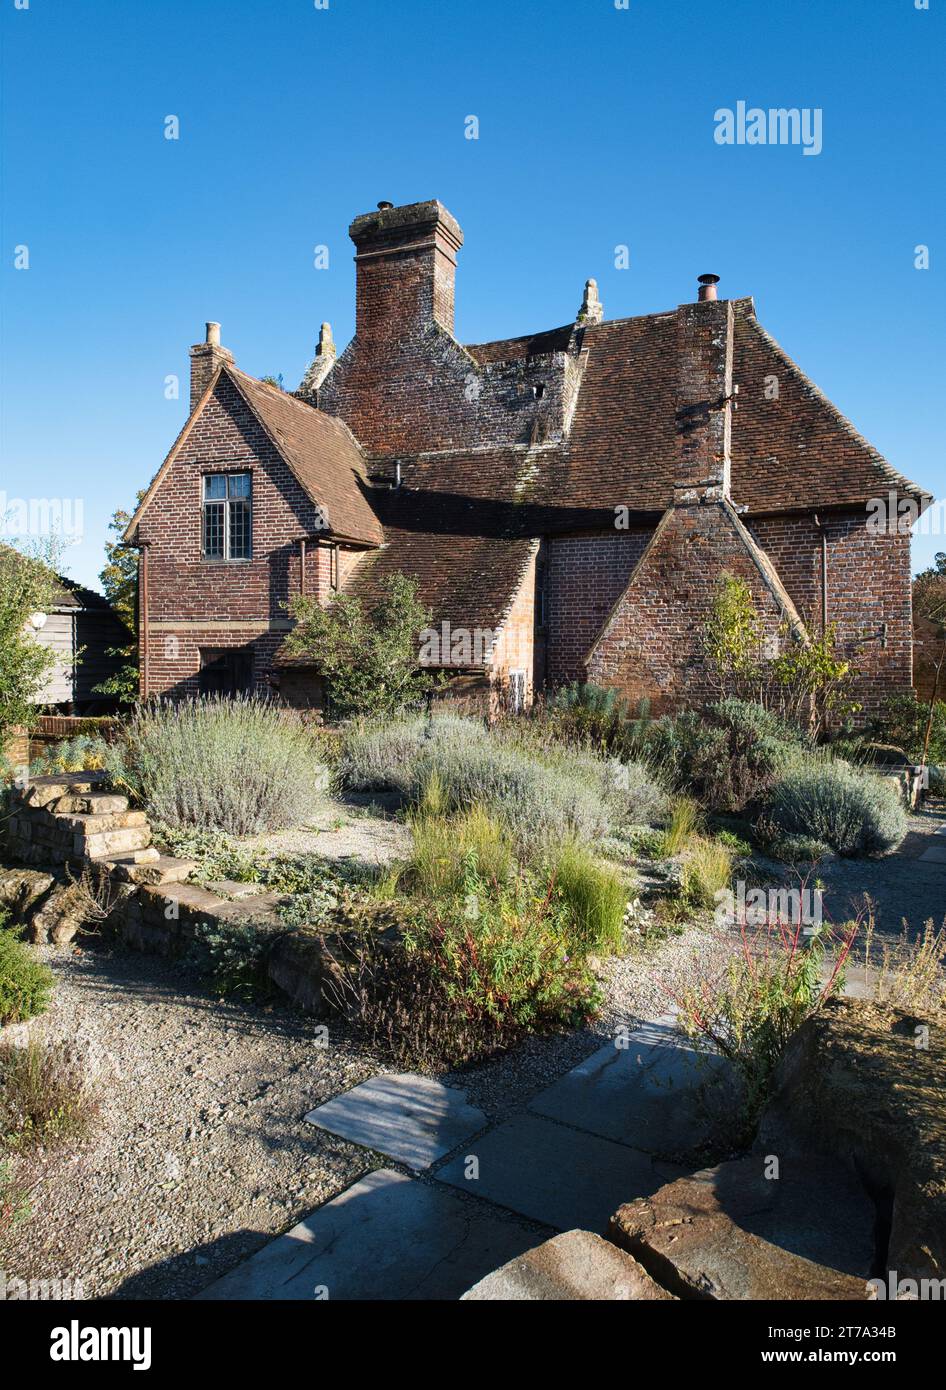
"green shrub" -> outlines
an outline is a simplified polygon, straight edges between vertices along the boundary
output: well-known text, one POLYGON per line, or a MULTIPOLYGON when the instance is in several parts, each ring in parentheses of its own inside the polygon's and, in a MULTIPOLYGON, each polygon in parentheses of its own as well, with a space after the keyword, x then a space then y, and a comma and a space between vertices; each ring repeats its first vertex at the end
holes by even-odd
POLYGON ((82 1138, 97 1107, 77 1056, 65 1045, 30 1042, 24 1047, 0 1044, 0 1150, 19 1154, 41 1146, 45 1148, 82 1138))
POLYGON ((58 772, 78 772, 102 769, 106 764, 108 746, 106 740, 99 734, 79 733, 73 737, 48 746, 31 762, 30 775, 35 776, 58 772))
POLYGON ((34 960, 27 946, 16 938, 12 931, 3 927, 0 920, 0 1026, 23 1021, 46 1010, 54 982, 52 972, 42 963, 34 960))
POLYGON ((812 836, 801 834, 779 836, 771 845, 770 850, 773 857, 785 863, 799 865, 819 862, 832 851, 830 845, 812 836))
MULTIPOLYGON (((922 759, 929 714, 929 702, 919 699, 912 690, 885 700, 879 712, 871 722, 871 729, 878 740, 901 749, 913 763, 919 764, 922 759)), ((927 757, 928 763, 935 764, 946 762, 946 701, 935 702, 933 722, 927 757)))
POLYGON ((582 954, 575 952, 565 909, 547 893, 539 894, 528 880, 520 879, 496 896, 483 885, 454 907, 415 922, 408 949, 425 960, 457 1009, 478 1028, 485 1051, 522 1033, 577 1027, 599 1007, 600 994, 582 954))
POLYGON ((688 990, 678 1001, 681 1026, 705 1051, 718 1053, 733 1063, 741 1091, 743 1132, 729 1137, 742 1144, 751 1143, 762 1107, 770 1095, 774 1071, 792 1035, 841 983, 837 969, 822 988, 823 949, 817 939, 807 948, 797 941, 797 932, 774 930, 753 943, 753 948, 730 961, 725 982, 720 986, 704 982, 688 990))
POLYGON ((563 908, 567 919, 569 936, 575 948, 583 954, 620 954, 624 948, 623 922, 628 900, 628 890, 618 871, 611 865, 602 863, 584 847, 574 842, 565 842, 550 866, 555 895, 563 908))
POLYGON ((906 833, 906 816, 898 793, 891 785, 872 773, 824 758, 809 758, 792 767, 773 786, 768 804, 768 815, 777 828, 789 835, 804 835, 823 842, 839 853, 846 856, 886 854, 897 848, 906 833))
POLYGON ((719 812, 740 811, 757 799, 802 745, 801 734, 758 704, 729 698, 698 712, 691 710, 656 720, 647 729, 645 756, 648 762, 660 771, 670 785, 695 796, 709 810, 719 812))
POLYGON ((116 744, 109 746, 106 763, 116 780, 129 787, 154 819, 172 827, 219 828, 238 837, 302 824, 322 804, 328 778, 321 756, 318 735, 291 712, 255 698, 206 697, 175 704, 141 706, 127 721, 116 744))
POLYGON ((261 928, 250 922, 236 922, 229 925, 197 923, 186 963, 208 977, 213 988, 220 996, 253 999, 267 996, 273 989, 267 970, 267 963, 274 939, 273 929, 261 928))
POLYGON ((420 716, 380 721, 366 720, 351 721, 342 731, 336 771, 340 784, 352 791, 398 791, 406 796, 417 790, 416 765, 421 754, 429 744, 444 741, 467 746, 472 743, 484 743, 489 736, 482 723, 450 715, 438 715, 430 719, 420 716))
POLYGON ((717 841, 731 850, 736 857, 746 858, 752 855, 752 845, 743 837, 728 829, 719 829, 714 833, 717 841))
POLYGON ((382 578, 378 597, 368 605, 360 596, 340 590, 331 594, 328 603, 309 595, 297 596, 290 605, 296 624, 286 643, 288 652, 314 657, 326 681, 329 702, 334 716, 340 718, 363 714, 392 714, 420 705, 425 695, 440 683, 440 674, 418 663, 418 641, 428 632, 431 615, 418 599, 416 581, 398 572, 382 578))
POLYGON ((664 794, 643 766, 600 757, 589 751, 537 739, 525 726, 505 732, 489 732, 480 722, 441 715, 429 721, 414 719, 379 724, 353 724, 343 737, 337 773, 344 785, 353 789, 393 789, 417 803, 434 777, 442 791, 445 803, 452 811, 480 804, 487 812, 504 820, 522 847, 538 852, 546 845, 573 836, 587 841, 606 834, 623 823, 642 823, 658 817, 666 806, 664 794))

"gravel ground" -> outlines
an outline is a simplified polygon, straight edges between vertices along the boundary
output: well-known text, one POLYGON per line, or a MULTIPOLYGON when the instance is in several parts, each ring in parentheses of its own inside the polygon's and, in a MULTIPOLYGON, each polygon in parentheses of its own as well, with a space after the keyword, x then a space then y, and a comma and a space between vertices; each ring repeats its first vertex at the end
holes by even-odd
POLYGON ((4 1270, 23 1279, 80 1279, 86 1297, 180 1298, 191 1295, 373 1166, 364 1151, 303 1123, 303 1115, 316 1104, 384 1069, 377 1060, 339 1036, 319 1047, 313 1021, 289 1011, 221 1002, 202 993, 175 967, 152 957, 88 949, 46 954, 58 977, 53 1008, 34 1035, 73 1042, 84 1054, 101 1104, 89 1141, 74 1159, 52 1158, 34 1198, 34 1216, 19 1228, 2 1261, 4 1270))
MULTIPOLYGON (((321 1048, 314 1021, 280 1006, 268 1008, 220 1001, 202 992, 181 969, 158 958, 95 948, 44 951, 58 978, 52 1011, 39 1023, 34 1036, 71 1042, 85 1055, 101 1105, 86 1146, 74 1157, 52 1156, 34 1199, 34 1215, 15 1232, 0 1265, 18 1278, 80 1281, 84 1297, 187 1299, 377 1164, 369 1153, 304 1123, 303 1116, 311 1107, 391 1067, 339 1031, 321 1048)), ((606 963, 603 973, 608 1004, 597 1025, 573 1035, 529 1040, 501 1057, 442 1077, 465 1088, 491 1119, 501 1119, 601 1045, 618 1026, 666 1011, 671 994, 725 953, 719 939, 693 928, 648 953, 606 963)))
POLYGON ((247 849, 262 849, 275 854, 316 854, 329 859, 357 859, 372 865, 386 864, 409 856, 411 844, 411 832, 405 823, 336 802, 325 822, 245 839, 240 842, 247 849))
POLYGON ((924 852, 933 842, 933 836, 946 819, 946 806, 939 802, 909 818, 908 833, 896 854, 877 859, 834 859, 818 871, 826 888, 824 902, 826 911, 835 922, 843 921, 854 915, 864 894, 869 894, 875 905, 877 931, 886 937, 899 938, 906 920, 909 935, 915 936, 929 918, 938 926, 946 917, 946 864, 920 861, 924 852))

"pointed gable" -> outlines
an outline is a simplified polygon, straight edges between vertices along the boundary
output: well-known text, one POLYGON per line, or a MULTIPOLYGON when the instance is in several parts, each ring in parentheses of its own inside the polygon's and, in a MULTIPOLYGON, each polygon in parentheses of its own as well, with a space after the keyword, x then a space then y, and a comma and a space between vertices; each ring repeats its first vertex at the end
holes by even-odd
POLYGON ((341 421, 288 394, 251 377, 229 365, 222 366, 213 377, 152 482, 123 535, 130 542, 174 462, 186 449, 211 401, 230 388, 243 403, 312 506, 328 521, 327 535, 371 546, 382 544, 382 528, 371 506, 364 457, 349 429, 341 421))
POLYGON ((767 638, 805 640, 805 627, 770 561, 746 529, 729 500, 672 506, 665 514, 590 651, 586 663, 589 680, 619 687, 631 701, 648 700, 655 712, 683 704, 695 704, 716 694, 703 645, 703 635, 721 574, 725 572, 746 581, 767 638))

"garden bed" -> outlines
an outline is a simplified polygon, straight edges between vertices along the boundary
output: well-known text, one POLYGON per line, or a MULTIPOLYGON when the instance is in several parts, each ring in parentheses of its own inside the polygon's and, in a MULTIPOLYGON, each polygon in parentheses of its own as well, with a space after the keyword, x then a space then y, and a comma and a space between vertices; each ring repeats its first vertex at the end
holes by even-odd
MULTIPOLYGON (((34 1215, 16 1230, 4 1253, 5 1266, 23 1279, 79 1279, 85 1297, 187 1298, 374 1166, 363 1150, 304 1123, 306 1111, 391 1066, 339 1024, 331 1024, 326 1048, 314 1020, 286 1007, 219 999, 174 962, 98 947, 41 952, 56 974, 55 1010, 38 1021, 35 1036, 73 1042, 83 1053, 101 1107, 89 1140, 77 1153, 53 1157, 34 1196, 34 1215)), ((618 1029, 662 1011, 691 978, 722 965, 720 938, 694 927, 647 953, 603 965, 604 1013, 589 1027, 572 1033, 526 1039, 503 1055, 440 1077, 463 1086, 492 1121, 519 1112, 531 1097, 600 1047, 618 1029)))

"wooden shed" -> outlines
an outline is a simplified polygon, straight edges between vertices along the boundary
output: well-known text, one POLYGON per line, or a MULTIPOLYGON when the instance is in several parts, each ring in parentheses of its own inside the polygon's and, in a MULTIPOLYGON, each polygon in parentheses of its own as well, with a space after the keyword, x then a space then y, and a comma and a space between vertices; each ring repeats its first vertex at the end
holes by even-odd
POLYGON ((112 651, 131 642, 131 635, 104 597, 63 576, 59 576, 59 590, 56 601, 45 615, 45 621, 36 633, 37 640, 54 651, 57 660, 46 686, 35 702, 52 708, 61 713, 90 715, 109 713, 116 708, 115 698, 97 693, 95 687, 117 671, 122 661, 112 651))

